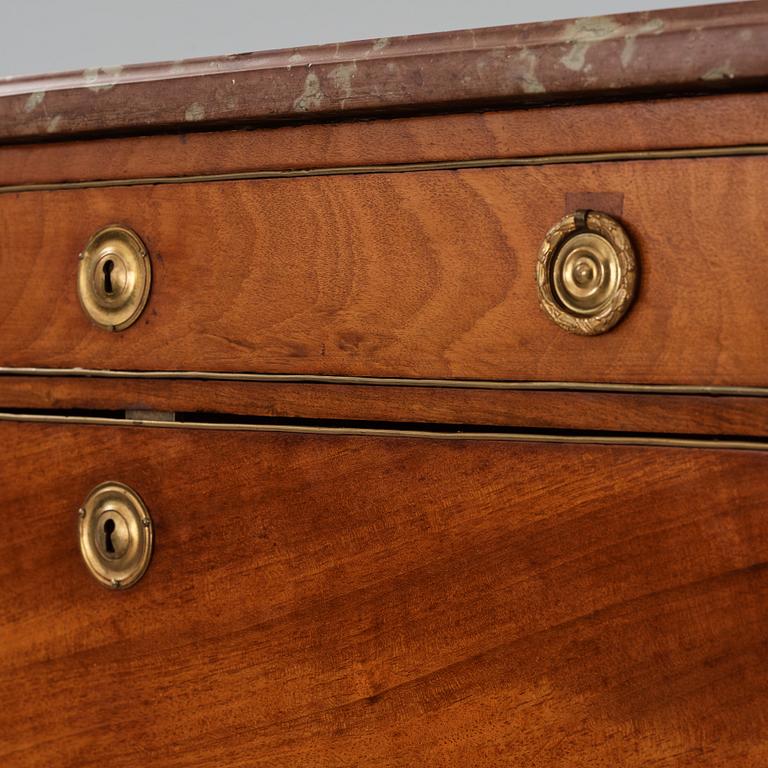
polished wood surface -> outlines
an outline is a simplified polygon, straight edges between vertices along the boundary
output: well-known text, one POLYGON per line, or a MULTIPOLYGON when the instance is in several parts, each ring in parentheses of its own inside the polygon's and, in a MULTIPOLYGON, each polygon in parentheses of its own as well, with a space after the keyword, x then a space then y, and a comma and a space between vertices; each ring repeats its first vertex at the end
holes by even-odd
POLYGON ((529 429, 551 429, 666 434, 768 437, 768 397, 750 397, 558 391, 521 391, 496 389, 267 382, 45 377, 13 376, 0 376, 0 410, 11 409, 30 413, 42 411, 118 411, 175 413, 187 420, 224 416, 254 419, 299 419, 427 424, 485 425, 529 429))
POLYGON ((764 768, 768 763, 768 407, 767 323, 768 145, 768 0, 25 78, 0 81, 0 694, 1 768, 297 768, 503 768, 764 768), (639 256, 640 290, 625 320, 603 337, 579 338, 556 327, 538 307, 534 264, 544 235, 564 214, 585 208, 607 212, 625 224, 639 256), (93 486, 108 480, 130 484, 149 506, 156 545, 149 571, 133 589, 113 592, 95 583, 79 554, 77 510, 93 486), (145 313, 125 332, 109 333, 88 323, 76 296, 77 257, 93 233, 111 222, 134 228, 150 248, 154 281, 145 313), (654 385, 655 392, 583 391, 589 383, 654 385), (84 370, 155 373, 142 379, 91 376, 84 370), (295 374, 304 381, 242 380, 249 374, 295 374), (545 391, 497 388, 494 384, 550 382, 545 391), (205 372, 229 372, 241 380, 213 381, 205 372), (261 172, 263 179, 199 178, 261 172), (666 384, 699 388, 672 394, 666 384))
POLYGON ((768 162, 763 156, 479 169, 44 192, 0 196, 0 361, 5 365, 153 370, 157 369, 475 379, 765 386, 768 381, 768 326, 763 322, 768 273, 755 267, 755 256, 768 240, 768 162), (598 338, 577 337, 556 327, 539 309, 533 268, 544 233, 563 215, 566 201, 583 192, 606 193, 621 201, 622 219, 636 245, 642 272, 635 305, 618 328, 598 338), (94 231, 111 222, 126 224, 141 234, 153 255, 153 284, 148 306, 136 326, 113 335, 89 324, 76 298, 77 255, 94 231))
POLYGON ((290 126, 275 128, 50 143, 0 146, 0 185, 36 184, 263 171, 272 171, 539 156, 715 147, 768 143, 768 125, 754 116, 768 113, 768 93, 738 93, 697 97, 471 113, 290 126))
POLYGON ((13 78, 0 81, 0 141, 45 140, 75 135, 179 131, 197 127, 244 125, 415 112, 455 110, 468 111, 484 106, 567 103, 643 95, 750 89, 764 85, 768 71, 768 2, 744 2, 472 30, 465 30, 205 59, 98 69, 57 75, 13 78))
POLYGON ((0 507, 5 511, 0 566, 0 763, 11 766, 359 766, 469 765, 672 766, 762 766, 768 759, 768 676, 764 633, 768 616, 767 452, 553 445, 495 442, 0 423, 0 507), (143 582, 121 594, 105 590, 90 577, 78 554, 76 510, 91 487, 107 478, 127 482, 140 492, 155 521, 156 551, 143 582))

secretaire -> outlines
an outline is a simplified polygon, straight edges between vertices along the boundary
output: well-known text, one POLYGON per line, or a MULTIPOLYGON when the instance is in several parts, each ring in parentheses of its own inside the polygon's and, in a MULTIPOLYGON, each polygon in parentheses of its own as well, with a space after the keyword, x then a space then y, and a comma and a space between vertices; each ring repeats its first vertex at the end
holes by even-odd
POLYGON ((768 764, 768 98, 768 3, 760 1, 5 80, 0 87, 0 764, 4 766, 762 766, 768 764))

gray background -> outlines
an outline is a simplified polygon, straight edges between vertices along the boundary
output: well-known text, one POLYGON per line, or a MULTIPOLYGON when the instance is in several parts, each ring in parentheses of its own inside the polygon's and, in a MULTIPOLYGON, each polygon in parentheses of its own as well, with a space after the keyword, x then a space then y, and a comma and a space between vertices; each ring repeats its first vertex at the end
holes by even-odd
POLYGON ((0 0, 0 76, 61 71, 93 67, 216 55, 360 39, 652 9, 674 6, 713 4, 707 0, 586 0, 578 3, 561 0, 529 0, 523 3, 500 0, 387 0, 372 2, 364 0, 169 0, 0 0))

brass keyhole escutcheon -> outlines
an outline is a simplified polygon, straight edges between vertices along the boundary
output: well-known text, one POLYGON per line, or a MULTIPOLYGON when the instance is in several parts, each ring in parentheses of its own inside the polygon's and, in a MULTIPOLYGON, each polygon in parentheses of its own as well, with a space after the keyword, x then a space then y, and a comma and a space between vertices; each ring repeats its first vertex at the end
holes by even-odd
POLYGON ((148 252, 138 235, 130 229, 116 225, 111 225, 99 231, 92 237, 80 255, 77 287, 79 300, 84 311, 95 324, 110 331, 120 331, 132 325, 142 313, 148 299, 151 282, 151 266, 148 252))
POLYGON ((118 482, 110 481, 101 484, 92 489, 79 511, 79 532, 81 553, 90 573, 103 585, 117 589, 130 587, 142 577, 150 561, 153 543, 153 526, 148 510, 136 492, 128 486, 118 482))
POLYGON ((618 323, 630 307, 637 286, 637 263, 630 240, 620 223, 606 214, 593 211, 579 211, 564 218, 548 232, 539 253, 537 272, 540 305, 547 315, 562 328, 580 335, 597 335, 607 331, 618 323))

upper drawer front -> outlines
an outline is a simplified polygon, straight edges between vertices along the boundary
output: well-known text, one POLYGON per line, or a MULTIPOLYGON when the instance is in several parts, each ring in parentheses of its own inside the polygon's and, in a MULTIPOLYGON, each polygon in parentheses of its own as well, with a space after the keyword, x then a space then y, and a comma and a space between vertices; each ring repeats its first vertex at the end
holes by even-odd
POLYGON ((768 454, 757 451, 527 444, 502 441, 316 435, 1 423, 0 508, 5 512, 0 563, 0 765, 139 766, 204 766, 615 766, 679 765, 683 754, 696 766, 766 766, 765 714, 768 685, 764 638, 768 612, 768 454), (141 495, 152 517, 156 545, 148 570, 136 587, 110 592, 89 575, 78 550, 77 510, 92 487, 109 479, 125 482, 141 495))
POLYGON ((768 163, 764 157, 729 157, 474 169, 43 191, 0 195, 0 365, 13 366, 327 374, 399 377, 759 386, 768 384, 768 325, 764 322, 768 277, 764 267, 768 237, 768 163), (559 328, 539 309, 535 270, 538 250, 548 229, 567 212, 585 204, 618 215, 633 240, 641 266, 635 306, 615 329, 598 337, 578 337, 559 328), (92 325, 82 312, 76 293, 78 255, 93 233, 111 223, 127 225, 143 238, 151 254, 153 279, 149 301, 138 323, 113 334, 92 325))

